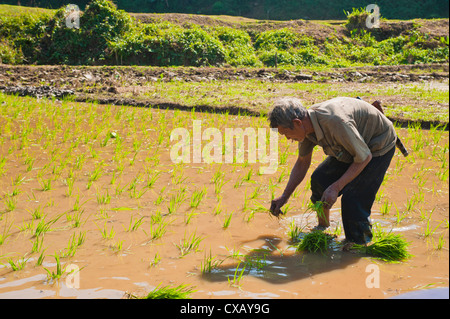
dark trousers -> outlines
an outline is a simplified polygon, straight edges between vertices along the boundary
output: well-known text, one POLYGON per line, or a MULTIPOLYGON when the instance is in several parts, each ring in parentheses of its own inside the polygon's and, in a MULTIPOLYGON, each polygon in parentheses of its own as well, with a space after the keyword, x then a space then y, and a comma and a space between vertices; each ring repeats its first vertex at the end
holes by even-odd
MULTIPOLYGON (((366 244, 372 240, 372 226, 370 220, 371 209, 377 193, 380 187, 395 151, 395 146, 389 152, 382 156, 374 157, 360 174, 352 181, 343 188, 339 195, 342 195, 341 201, 342 221, 345 234, 347 240, 360 244, 366 244)), ((327 188, 341 177, 347 170, 351 164, 341 162, 334 158, 329 156, 326 160, 319 165, 313 173, 311 177, 312 202, 320 201, 323 193, 327 188)))

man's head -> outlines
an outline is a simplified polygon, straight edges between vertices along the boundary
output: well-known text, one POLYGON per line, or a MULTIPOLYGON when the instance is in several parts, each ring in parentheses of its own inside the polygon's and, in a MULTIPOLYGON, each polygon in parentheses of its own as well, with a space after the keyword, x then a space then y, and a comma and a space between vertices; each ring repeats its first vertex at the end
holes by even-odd
POLYGON ((268 118, 271 128, 277 128, 279 133, 286 136, 287 138, 302 142, 305 137, 306 133, 304 125, 302 121, 308 116, 308 112, 302 105, 300 100, 296 98, 283 98, 276 101, 271 112, 270 113, 268 118))

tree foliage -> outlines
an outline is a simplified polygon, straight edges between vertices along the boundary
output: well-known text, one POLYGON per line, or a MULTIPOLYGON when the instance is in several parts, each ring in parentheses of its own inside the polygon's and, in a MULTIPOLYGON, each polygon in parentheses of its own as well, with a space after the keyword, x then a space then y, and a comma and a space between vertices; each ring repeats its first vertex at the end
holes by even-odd
POLYGON ((308 66, 318 66, 341 67, 366 64, 406 64, 439 62, 448 62, 449 52, 448 38, 433 39, 412 29, 409 34, 381 39, 364 28, 359 28, 357 23, 366 12, 362 10, 354 10, 348 15, 349 37, 336 37, 331 34, 325 39, 318 40, 306 36, 291 28, 285 28, 263 31, 249 31, 228 27, 210 27, 188 24, 181 26, 166 22, 160 22, 145 24, 137 22, 126 12, 117 8, 112 1, 105 0, 92 0, 80 14, 78 27, 68 26, 68 7, 63 6, 53 15, 27 16, 0 16, 0 58, 2 63, 17 64, 25 63, 32 64, 109 65, 199 66, 219 66, 226 65, 238 67, 287 66, 295 67, 308 66))
MULTIPOLYGON (((366 7, 370 2, 359 0, 342 0, 338 1, 320 0, 196 0, 136 0, 132 1, 120 0, 114 0, 118 8, 130 12, 155 13, 165 13, 172 12, 198 14, 235 15, 261 19, 287 20, 294 19, 345 19, 343 10, 350 11, 354 7, 366 7)), ((449 18, 449 0, 398 0, 394 1, 388 0, 379 0, 375 3, 381 8, 382 15, 389 19, 439 18, 449 18)), ((74 2, 70 0, 20 0, 21 5, 36 6, 55 9, 74 2)), ((89 0, 75 1, 83 11, 89 0)), ((7 0, 1 2, 9 4, 18 4, 18 0, 7 0)))

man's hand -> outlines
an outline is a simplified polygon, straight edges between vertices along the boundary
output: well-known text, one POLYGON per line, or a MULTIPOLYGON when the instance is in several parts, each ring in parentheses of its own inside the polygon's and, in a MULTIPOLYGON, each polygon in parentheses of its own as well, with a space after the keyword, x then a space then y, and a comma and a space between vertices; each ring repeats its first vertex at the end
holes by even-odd
POLYGON ((340 191, 336 184, 332 184, 326 189, 322 196, 322 197, 321 201, 325 203, 324 204, 325 208, 329 209, 333 206, 336 201, 340 191))
POLYGON ((281 209, 283 205, 285 205, 288 200, 289 199, 285 196, 283 195, 279 197, 273 200, 272 200, 271 204, 270 209, 271 214, 277 217, 281 214, 282 214, 281 209))

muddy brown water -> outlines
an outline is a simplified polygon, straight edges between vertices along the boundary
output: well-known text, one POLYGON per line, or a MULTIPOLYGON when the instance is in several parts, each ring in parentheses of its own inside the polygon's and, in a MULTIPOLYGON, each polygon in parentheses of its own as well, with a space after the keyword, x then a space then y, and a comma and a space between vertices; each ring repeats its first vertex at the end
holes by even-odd
POLYGON ((216 126, 222 133, 225 127, 266 127, 266 123, 260 119, 232 116, 131 108, 90 104, 43 101, 11 97, 2 104, 0 119, 2 126, 0 157, 5 159, 0 180, 0 234, 7 237, 0 246, 0 298, 124 298, 128 292, 141 297, 158 286, 187 284, 194 288, 193 298, 388 298, 405 292, 436 287, 448 287, 449 260, 448 255, 448 148, 449 136, 447 131, 434 138, 433 132, 397 129, 407 147, 413 148, 419 139, 424 141, 423 147, 415 149, 407 159, 397 152, 373 208, 372 219, 379 229, 402 234, 410 244, 411 259, 397 263, 387 263, 356 253, 340 251, 339 243, 342 239, 339 199, 332 210, 330 231, 337 231, 337 237, 326 255, 296 252, 287 233, 292 222, 307 232, 316 224, 315 216, 307 209, 309 194, 308 179, 312 170, 325 157, 321 150, 316 149, 311 170, 291 200, 287 216, 282 219, 273 218, 262 207, 269 208, 271 196, 280 196, 296 157, 296 145, 279 138, 279 159, 286 153, 275 174, 258 175, 259 164, 210 164, 202 163, 174 164, 170 158, 170 131, 178 126, 192 129, 192 119, 203 119, 203 129, 216 126), (60 257, 62 268, 72 265, 78 269, 77 282, 65 274, 58 280, 49 280, 46 269, 56 273, 55 253, 62 256, 74 235, 85 234, 85 240, 71 257, 60 257), (38 252, 31 252, 37 237, 33 234, 40 221, 48 222, 57 218, 48 231, 42 236, 42 246, 38 252), (184 239, 196 235, 201 241, 197 249, 182 256, 178 247, 184 239), (192 193, 206 188, 206 195, 197 208, 189 207, 192 193), (202 272, 202 265, 210 254, 221 264, 210 272, 202 272), (169 214, 170 199, 178 194, 182 195, 186 196, 174 213, 169 214), (161 238, 151 240, 153 219, 153 230, 159 225, 166 224, 166 231, 161 238), (215 194, 214 175, 223 173, 224 184, 219 194, 215 194), (144 187, 154 172, 160 172, 157 182, 150 188, 144 187), (13 272, 9 259, 16 263, 26 259, 24 268, 13 272), (32 213, 40 207, 45 215, 39 219, 32 219, 32 213), (70 171, 75 176, 72 194, 68 195, 70 171), (102 175, 89 186, 89 180, 97 168, 102 175), (391 204, 389 214, 381 214, 384 201, 391 204), (131 232, 128 227, 141 218, 142 224, 131 232), (17 205, 10 212, 7 201, 13 197, 17 205), (116 132, 119 138, 111 138, 102 146, 109 132, 116 132), (109 240, 102 237, 102 230, 111 234, 112 229, 115 233, 109 240), (240 272, 246 264, 241 280, 235 280, 236 269, 240 272), (50 190, 43 191, 44 182, 52 179, 50 190), (224 221, 232 213, 229 226, 224 229, 224 221), (30 132, 26 140, 21 137, 28 126, 30 132), (42 265, 35 265, 41 253, 44 257, 42 265), (6 104, 22 109, 17 114, 6 104), (30 158, 34 159, 31 170, 27 170, 30 158), (81 215, 80 224, 75 226, 76 217, 81 215), (162 193, 162 203, 157 202, 162 193))

